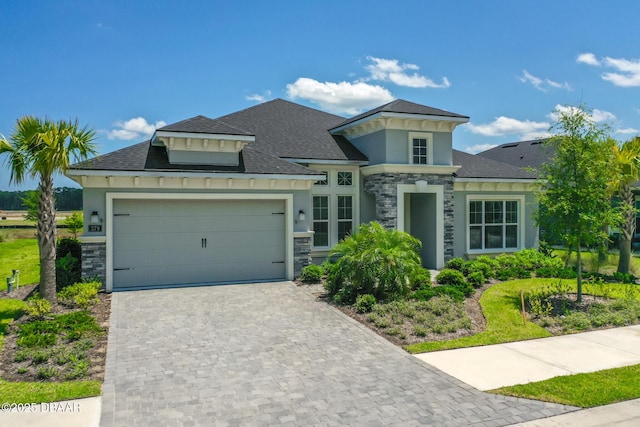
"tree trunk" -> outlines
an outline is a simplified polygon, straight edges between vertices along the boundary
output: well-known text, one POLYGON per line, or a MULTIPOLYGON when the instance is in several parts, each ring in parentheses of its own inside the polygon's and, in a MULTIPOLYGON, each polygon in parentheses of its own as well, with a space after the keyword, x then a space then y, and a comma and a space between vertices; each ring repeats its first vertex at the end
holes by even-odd
POLYGON ((636 216, 635 203, 635 199, 631 189, 630 185, 625 185, 621 187, 619 195, 621 204, 624 206, 623 217, 623 222, 620 228, 619 253, 619 261, 617 270, 618 272, 628 274, 630 271, 631 249, 631 243, 635 230, 635 222, 636 216))
POLYGON ((57 305, 56 294, 56 272, 55 268, 56 254, 56 239, 55 204, 53 184, 53 180, 51 176, 41 176, 39 189, 40 193, 38 212, 37 235, 39 247, 40 259, 40 275, 39 292, 41 297, 46 299, 53 305, 57 305))
POLYGON ((581 245, 579 241, 577 244, 577 252, 576 250, 577 256, 577 303, 581 303, 582 301, 582 268, 581 249, 581 245))

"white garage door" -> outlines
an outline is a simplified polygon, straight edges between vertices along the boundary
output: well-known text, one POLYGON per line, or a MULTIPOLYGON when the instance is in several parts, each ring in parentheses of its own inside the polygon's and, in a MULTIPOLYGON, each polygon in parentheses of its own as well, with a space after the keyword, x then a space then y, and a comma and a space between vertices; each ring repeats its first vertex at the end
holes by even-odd
POLYGON ((283 200, 215 200, 142 200, 116 199, 113 203, 113 289, 212 283, 222 283, 279 280, 286 278, 285 247, 285 206, 283 200))

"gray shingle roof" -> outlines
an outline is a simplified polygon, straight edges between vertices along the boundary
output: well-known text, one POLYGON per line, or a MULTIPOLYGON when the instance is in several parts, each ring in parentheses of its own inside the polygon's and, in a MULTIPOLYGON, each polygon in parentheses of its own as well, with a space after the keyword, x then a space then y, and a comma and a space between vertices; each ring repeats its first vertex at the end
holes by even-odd
POLYGON ((204 116, 199 115, 173 124, 171 124, 158 129, 160 131, 182 132, 197 133, 218 134, 235 135, 254 135, 251 133, 218 120, 214 120, 204 116))
POLYGON ((164 147, 151 145, 149 140, 141 143, 128 147, 73 165, 70 169, 77 170, 101 170, 158 172, 162 171, 179 172, 234 173, 263 174, 310 175, 322 175, 322 173, 281 159, 275 156, 261 152, 250 147, 245 147, 240 154, 239 166, 190 165, 180 164, 170 164, 164 147))
POLYGON ((552 147, 545 145, 543 140, 531 140, 527 141, 516 142, 503 144, 486 151, 476 154, 479 156, 508 164, 522 168, 527 167, 538 169, 544 163, 551 159, 553 152, 552 147))
POLYGON ((408 114, 425 115, 449 117, 456 118, 469 119, 469 117, 455 113, 407 101, 400 99, 398 99, 391 102, 353 117, 345 120, 332 128, 333 129, 340 127, 378 113, 381 112, 387 112, 408 114))
POLYGON ((345 118, 280 99, 275 99, 219 118, 215 120, 243 129, 255 135, 257 139, 249 145, 258 150, 283 158, 302 159, 367 161, 366 157, 342 136, 331 135, 328 130, 342 122, 345 118))
POLYGON ((479 178, 502 179, 535 179, 535 175, 521 168, 487 158, 477 155, 473 155, 453 149, 453 164, 462 166, 455 175, 460 178, 479 178))

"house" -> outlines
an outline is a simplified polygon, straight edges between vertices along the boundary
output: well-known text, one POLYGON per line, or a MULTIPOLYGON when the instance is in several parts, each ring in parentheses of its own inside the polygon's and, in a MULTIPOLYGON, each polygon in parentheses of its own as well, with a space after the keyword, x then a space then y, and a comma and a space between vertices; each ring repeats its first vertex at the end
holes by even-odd
POLYGON ((355 117, 344 118, 278 98, 216 119, 198 116, 157 129, 150 140, 73 165, 67 175, 83 186, 86 224, 82 240, 83 276, 101 276, 108 290, 215 283, 232 283, 293 279, 311 262, 322 262, 330 249, 359 225, 376 219, 387 227, 406 231, 423 241, 422 260, 427 268, 441 268, 448 259, 514 251, 537 245, 538 230, 530 219, 535 203, 531 189, 535 176, 519 167, 485 157, 467 154, 453 149, 453 130, 470 119, 466 116, 398 99, 355 117))

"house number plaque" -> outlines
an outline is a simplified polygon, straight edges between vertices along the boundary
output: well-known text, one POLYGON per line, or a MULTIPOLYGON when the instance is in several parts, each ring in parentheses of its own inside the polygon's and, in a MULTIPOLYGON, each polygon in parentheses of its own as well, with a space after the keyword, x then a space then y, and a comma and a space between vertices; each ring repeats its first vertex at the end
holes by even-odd
POLYGON ((102 230, 102 225, 89 225, 88 227, 88 231, 91 232, 101 232, 102 230))

